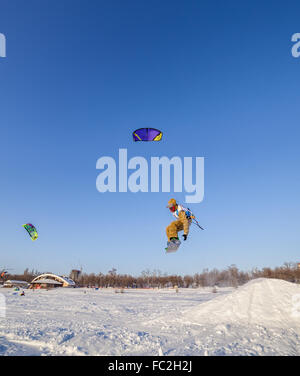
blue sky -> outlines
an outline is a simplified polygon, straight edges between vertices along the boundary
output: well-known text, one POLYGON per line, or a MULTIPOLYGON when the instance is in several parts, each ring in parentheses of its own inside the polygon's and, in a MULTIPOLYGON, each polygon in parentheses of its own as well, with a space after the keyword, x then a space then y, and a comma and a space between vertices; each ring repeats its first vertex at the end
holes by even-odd
POLYGON ((300 261, 299 138, 299 107, 300 60, 291 57, 292 35, 300 30, 299 18, 300 6, 298 1, 132 1, 34 0, 24 1, 9 0, 0 4, 0 30, 7 38, 7 58, 0 58, 0 153, 1 167, 0 264, 21 273, 26 267, 65 274, 72 268, 82 266, 85 272, 105 273, 113 267, 120 273, 138 274, 145 269, 182 274, 199 272, 206 268, 225 268, 233 263, 245 271, 255 267, 276 266, 288 261, 300 261), (164 255, 165 228, 173 218, 165 207, 169 198, 174 197, 183 203, 185 193, 99 193, 96 189, 96 161, 102 156, 117 157, 119 148, 128 148, 128 157, 143 156, 149 160, 151 156, 205 157, 205 197, 202 203, 191 205, 206 231, 191 227, 189 238, 176 254, 164 255), (151 126, 164 131, 163 141, 156 143, 132 143, 131 133, 135 128, 151 126), (21 226, 25 222, 36 224, 40 237, 35 243, 31 241, 21 226))

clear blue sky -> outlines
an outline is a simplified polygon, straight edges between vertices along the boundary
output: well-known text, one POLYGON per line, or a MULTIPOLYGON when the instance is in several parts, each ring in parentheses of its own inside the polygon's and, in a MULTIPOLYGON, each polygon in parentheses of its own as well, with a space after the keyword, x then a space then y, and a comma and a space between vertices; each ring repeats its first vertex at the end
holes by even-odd
POLYGON ((82 265, 85 272, 105 273, 114 266, 121 273, 137 274, 146 269, 182 274, 200 272, 204 268, 224 268, 234 263, 243 270, 259 267, 280 265, 286 261, 300 261, 300 178, 299 118, 300 60, 291 56, 291 36, 299 30, 300 1, 147 1, 9 0, 0 3, 0 31, 7 37, 7 58, 0 58, 0 170, 1 174, 0 239, 1 265, 22 272, 26 267, 63 274, 82 265), (165 228, 173 218, 165 207, 170 196, 183 202, 185 194, 163 193, 99 193, 96 189, 96 160, 102 156, 117 157, 119 148, 127 148, 129 156, 196 156, 205 157, 205 197, 203 203, 192 205, 206 231, 191 228, 190 237, 176 254, 165 255, 165 228), (135 128, 151 126, 164 131, 163 141, 155 143, 133 143, 131 133, 135 128), (36 224, 40 237, 35 243, 31 241, 21 225, 27 222, 36 224))

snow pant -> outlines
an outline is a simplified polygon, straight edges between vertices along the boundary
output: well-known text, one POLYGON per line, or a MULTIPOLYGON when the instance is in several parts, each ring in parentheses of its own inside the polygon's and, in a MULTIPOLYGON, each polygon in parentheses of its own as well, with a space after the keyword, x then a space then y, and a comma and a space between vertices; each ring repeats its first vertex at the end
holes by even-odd
POLYGON ((166 229, 166 233, 168 238, 168 241, 170 241, 170 239, 174 237, 177 238, 178 236, 178 232, 183 230, 184 228, 183 224, 181 220, 175 220, 177 221, 173 221, 166 229))

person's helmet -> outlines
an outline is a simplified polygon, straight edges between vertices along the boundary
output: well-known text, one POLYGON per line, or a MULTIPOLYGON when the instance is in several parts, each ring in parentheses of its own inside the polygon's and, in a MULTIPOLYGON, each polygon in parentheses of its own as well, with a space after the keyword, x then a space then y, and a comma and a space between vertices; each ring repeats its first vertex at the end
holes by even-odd
POLYGON ((171 198, 168 202, 167 208, 171 209, 170 210, 170 211, 175 212, 177 205, 177 204, 176 200, 172 198, 172 200, 171 198))

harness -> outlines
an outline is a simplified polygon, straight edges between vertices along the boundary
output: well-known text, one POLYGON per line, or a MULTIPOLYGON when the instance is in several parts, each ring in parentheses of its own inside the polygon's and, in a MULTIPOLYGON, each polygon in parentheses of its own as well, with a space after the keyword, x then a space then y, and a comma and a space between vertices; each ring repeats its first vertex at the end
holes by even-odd
POLYGON ((189 208, 186 208, 180 205, 178 205, 178 207, 176 211, 172 214, 177 218, 179 218, 179 212, 184 211, 186 216, 186 217, 190 223, 194 223, 196 225, 202 230, 204 230, 200 225, 196 219, 195 215, 192 212, 189 208))
POLYGON ((195 217, 189 208, 186 208, 180 205, 178 205, 178 207, 176 211, 175 211, 173 215, 177 218, 179 218, 179 212, 184 211, 187 219, 191 220, 195 218, 195 217), (181 210, 178 210, 179 209, 181 210))

